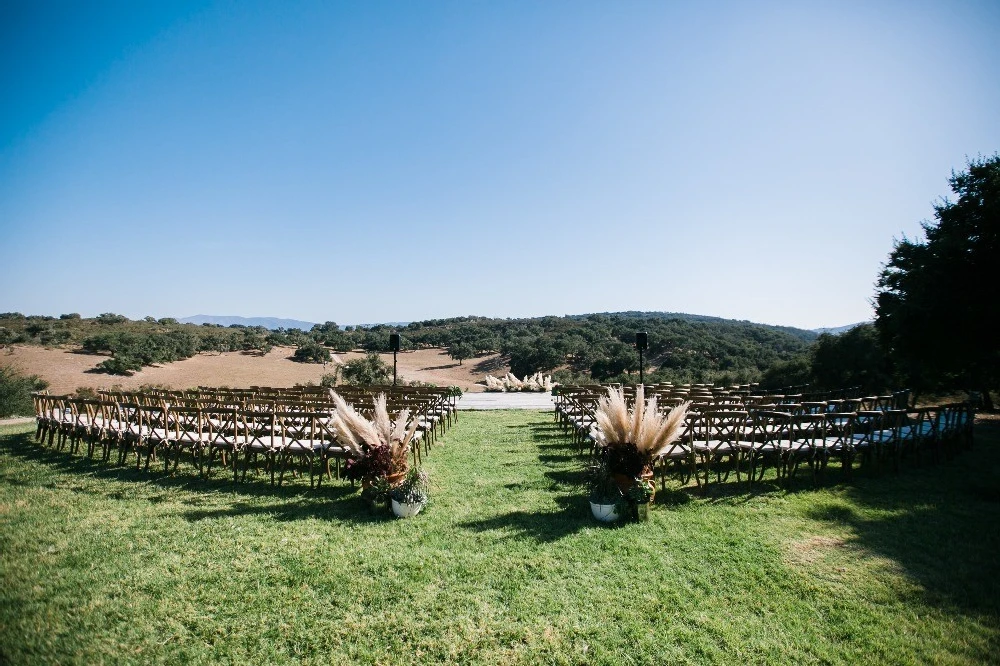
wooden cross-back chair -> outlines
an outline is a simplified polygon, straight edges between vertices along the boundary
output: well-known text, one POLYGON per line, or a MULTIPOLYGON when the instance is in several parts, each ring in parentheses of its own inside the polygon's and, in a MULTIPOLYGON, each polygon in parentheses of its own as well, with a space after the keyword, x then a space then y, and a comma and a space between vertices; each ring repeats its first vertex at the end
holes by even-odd
POLYGON ((748 476, 748 487, 752 488, 754 480, 762 480, 768 463, 772 463, 777 471, 779 484, 782 480, 784 470, 783 457, 791 437, 792 413, 765 409, 756 409, 749 412, 752 423, 751 436, 740 444, 741 460, 737 463, 738 481, 741 468, 746 467, 748 476))
POLYGON ((708 409, 701 412, 696 427, 692 433, 692 441, 691 448, 701 467, 700 471, 695 467, 697 483, 707 491, 712 466, 716 467, 716 477, 719 482, 727 480, 731 471, 736 467, 741 451, 741 442, 747 438, 745 432, 750 414, 745 410, 708 409))

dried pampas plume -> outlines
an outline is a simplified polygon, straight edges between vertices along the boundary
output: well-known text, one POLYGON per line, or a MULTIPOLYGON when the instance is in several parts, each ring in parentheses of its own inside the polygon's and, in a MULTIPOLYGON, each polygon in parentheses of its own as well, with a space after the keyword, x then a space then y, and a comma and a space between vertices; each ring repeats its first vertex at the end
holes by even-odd
POLYGON ((608 388, 608 395, 600 399, 595 415, 598 428, 597 439, 599 444, 609 446, 630 443, 634 444, 642 454, 650 458, 658 456, 680 437, 683 431, 684 422, 690 403, 686 402, 673 408, 667 414, 662 414, 658 408, 656 396, 645 402, 644 387, 637 387, 634 407, 629 409, 624 389, 612 387, 608 388))
POLYGON ((371 421, 359 413, 338 394, 333 393, 332 397, 336 408, 331 418, 334 431, 339 441, 354 454, 363 455, 362 444, 372 448, 388 444, 397 472, 405 472, 408 466, 408 457, 411 444, 419 424, 416 418, 411 419, 409 410, 400 410, 394 421, 388 414, 386 394, 378 394, 374 401, 374 413, 371 421))

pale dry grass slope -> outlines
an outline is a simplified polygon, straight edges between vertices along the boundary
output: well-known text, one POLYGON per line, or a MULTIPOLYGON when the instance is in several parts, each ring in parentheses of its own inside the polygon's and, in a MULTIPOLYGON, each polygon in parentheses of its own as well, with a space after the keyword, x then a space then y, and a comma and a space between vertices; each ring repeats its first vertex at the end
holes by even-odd
MULTIPOLYGON (((50 383, 50 391, 54 393, 69 393, 80 387, 101 388, 117 384, 127 389, 146 384, 166 385, 175 388, 188 388, 202 385, 235 387, 261 385, 282 387, 311 382, 318 384, 324 373, 333 372, 333 366, 299 363, 291 360, 294 349, 280 346, 263 356, 235 352, 223 353, 203 353, 182 361, 145 368, 131 377, 124 377, 92 372, 106 356, 77 353, 73 350, 32 346, 14 346, 0 351, 0 365, 12 366, 24 373, 38 375, 50 383)), ((473 369, 487 357, 466 360, 462 365, 448 357, 444 349, 428 349, 398 353, 398 375, 407 380, 418 380, 443 386, 456 385, 467 391, 481 391, 483 387, 474 383, 483 379, 483 373, 473 369)), ((336 355, 345 361, 364 356, 360 351, 336 355)), ((391 366, 392 354, 382 354, 382 359, 391 366)))

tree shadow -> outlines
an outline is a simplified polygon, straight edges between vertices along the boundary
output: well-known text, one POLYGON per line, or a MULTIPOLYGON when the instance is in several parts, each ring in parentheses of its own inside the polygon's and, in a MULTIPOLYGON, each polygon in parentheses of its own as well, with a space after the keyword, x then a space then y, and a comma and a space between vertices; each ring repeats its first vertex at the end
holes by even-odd
POLYGON ((922 594, 928 603, 944 607, 953 607, 970 614, 986 614, 995 619, 1000 613, 1000 510, 1000 465, 997 461, 1000 444, 1000 423, 990 428, 976 424, 977 448, 934 467, 904 467, 898 475, 886 470, 881 476, 858 479, 844 489, 843 500, 830 500, 805 511, 807 519, 847 528, 853 535, 850 541, 861 549, 893 561, 922 588, 922 594))
POLYGON ((578 469, 576 470, 553 470, 545 472, 544 476, 556 484, 583 488, 583 471, 578 469))
POLYGON ((578 456, 572 452, 562 452, 558 453, 540 453, 536 458, 541 462, 547 464, 552 464, 565 463, 577 460, 578 456))
MULTIPOLYGON (((88 478, 106 481, 112 481, 168 491, 187 491, 208 497, 223 494, 248 498, 280 498, 284 501, 297 498, 303 498, 330 503, 355 493, 356 488, 335 482, 325 481, 314 487, 308 486, 308 473, 291 478, 286 471, 286 481, 281 485, 270 485, 268 474, 248 476, 246 480, 235 483, 230 468, 216 467, 211 477, 199 476, 196 469, 190 463, 182 464, 177 473, 165 472, 162 461, 151 463, 149 470, 137 468, 130 457, 130 464, 119 465, 114 462, 115 451, 111 461, 106 462, 97 457, 88 457, 84 451, 73 454, 67 449, 49 448, 35 442, 33 433, 24 433, 0 439, 0 449, 18 458, 38 463, 57 473, 64 474, 69 478, 88 478)), ((73 487, 72 491, 116 499, 135 498, 121 490, 102 492, 73 487)), ((152 503, 164 502, 166 497, 154 495, 146 499, 152 503)), ((18 484, 17 478, 4 479, 5 483, 18 484)))
POLYGON ((507 364, 502 361, 504 357, 500 356, 491 355, 486 358, 476 363, 471 370, 476 373, 484 373, 494 372, 504 368, 507 364))
POLYGON ((358 524, 380 523, 392 520, 393 516, 387 509, 377 513, 373 512, 366 501, 357 495, 351 496, 348 492, 339 498, 302 498, 293 502, 283 501, 263 504, 240 501, 229 506, 209 509, 194 509, 178 512, 178 516, 189 522, 248 516, 266 516, 278 521, 285 522, 312 519, 347 522, 358 524))
POLYGON ((540 444, 537 445, 539 449, 548 450, 556 450, 563 451, 574 450, 567 443, 563 442, 558 443, 540 444))
POLYGON ((447 364, 435 366, 429 366, 420 368, 421 371, 449 369, 459 367, 461 364, 457 362, 455 363, 447 364))
POLYGON ((537 440, 544 441, 556 441, 561 443, 560 445, 564 448, 570 448, 571 444, 570 439, 561 433, 557 432, 548 432, 545 431, 541 432, 537 432, 533 433, 533 437, 537 440))
POLYGON ((539 543, 548 543, 560 540, 592 525, 588 501, 583 496, 563 496, 555 498, 559 509, 551 512, 529 512, 518 510, 488 518, 460 523, 461 527, 480 533, 496 532, 499 540, 515 540, 523 538, 529 538, 539 543))

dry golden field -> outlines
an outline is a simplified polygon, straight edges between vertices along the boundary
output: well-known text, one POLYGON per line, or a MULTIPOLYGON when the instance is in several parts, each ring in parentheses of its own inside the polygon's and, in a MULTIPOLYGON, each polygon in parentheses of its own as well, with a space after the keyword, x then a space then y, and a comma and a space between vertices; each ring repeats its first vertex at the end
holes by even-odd
MULTIPOLYGON (((38 375, 50 383, 50 391, 57 393, 71 392, 80 387, 98 388, 119 385, 126 389, 146 384, 166 385, 175 388, 188 388, 198 386, 224 386, 235 387, 255 385, 283 387, 308 382, 319 383, 323 374, 334 370, 319 364, 304 364, 291 360, 294 348, 277 346, 264 356, 236 352, 222 353, 201 353, 188 359, 159 366, 147 367, 130 378, 94 372, 94 368, 107 356, 80 353, 72 349, 50 348, 35 346, 14 346, 0 350, 0 365, 11 366, 24 373, 38 375)), ((493 374, 504 373, 506 369, 495 369, 496 355, 464 360, 462 365, 448 357, 442 348, 398 353, 398 373, 404 380, 418 380, 443 386, 456 385, 467 391, 481 391, 482 387, 474 383, 482 380, 487 372, 493 374)), ((343 361, 362 356, 361 351, 336 355, 343 361)), ((391 366, 392 354, 381 354, 383 360, 391 366)))

